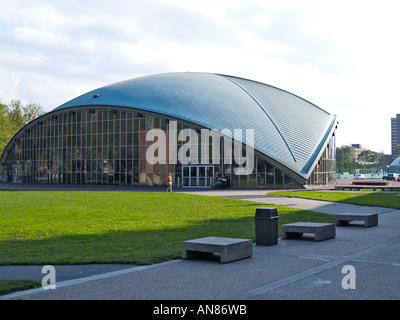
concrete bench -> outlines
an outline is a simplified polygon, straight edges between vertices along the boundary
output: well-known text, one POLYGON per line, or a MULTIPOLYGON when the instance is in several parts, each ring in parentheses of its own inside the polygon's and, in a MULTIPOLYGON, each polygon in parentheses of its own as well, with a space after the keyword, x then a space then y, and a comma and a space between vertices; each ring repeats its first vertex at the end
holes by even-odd
POLYGON ((331 238, 334 238, 336 234, 335 224, 331 223, 324 223, 302 222, 293 223, 282 225, 282 238, 284 239, 301 237, 305 233, 314 233, 314 241, 320 241, 331 238))
POLYGON ((360 221, 364 222, 364 227, 369 227, 376 226, 378 223, 378 214, 376 213, 365 213, 361 214, 343 213, 339 213, 341 214, 336 214, 336 225, 338 226, 342 226, 349 225, 350 220, 351 221, 360 221))
POLYGON ((251 257, 253 252, 253 241, 250 239, 241 239, 217 237, 206 237, 197 239, 185 241, 182 242, 182 259, 189 259, 189 258, 201 256, 205 254, 216 254, 220 256, 220 262, 225 263, 233 261, 251 257))

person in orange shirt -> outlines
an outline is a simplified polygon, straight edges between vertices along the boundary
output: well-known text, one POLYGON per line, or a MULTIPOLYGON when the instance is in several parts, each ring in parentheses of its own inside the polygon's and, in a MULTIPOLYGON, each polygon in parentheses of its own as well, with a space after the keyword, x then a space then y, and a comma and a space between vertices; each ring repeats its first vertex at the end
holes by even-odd
POLYGON ((173 181, 171 173, 169 173, 168 177, 167 175, 166 184, 167 182, 166 192, 170 191, 171 193, 172 191, 172 183, 173 181))

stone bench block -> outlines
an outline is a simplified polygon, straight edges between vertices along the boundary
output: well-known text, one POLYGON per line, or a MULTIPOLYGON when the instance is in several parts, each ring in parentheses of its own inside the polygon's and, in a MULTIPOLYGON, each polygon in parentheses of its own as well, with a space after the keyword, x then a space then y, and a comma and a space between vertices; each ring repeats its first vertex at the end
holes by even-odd
POLYGON ((197 257, 206 254, 218 254, 220 257, 220 262, 225 263, 237 260, 251 257, 253 252, 253 241, 250 239, 241 239, 217 237, 206 237, 197 239, 185 241, 182 242, 182 259, 188 259, 193 257, 197 257))
POLYGON ((341 214, 336 214, 336 225, 338 226, 342 226, 349 225, 349 222, 354 221, 363 221, 364 223, 364 227, 369 227, 376 226, 378 223, 378 214, 376 213, 365 213, 361 214, 343 213, 339 213, 341 214))
POLYGON ((321 241, 326 239, 335 238, 336 234, 335 224, 329 223, 324 223, 302 222, 293 223, 282 225, 282 238, 284 239, 301 237, 305 233, 314 233, 314 241, 321 241))

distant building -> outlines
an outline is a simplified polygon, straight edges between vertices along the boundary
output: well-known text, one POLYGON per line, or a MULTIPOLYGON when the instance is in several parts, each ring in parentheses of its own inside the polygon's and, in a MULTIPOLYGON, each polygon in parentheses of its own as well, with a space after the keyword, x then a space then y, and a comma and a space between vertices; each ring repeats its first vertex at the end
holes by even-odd
POLYGON ((362 145, 360 144, 351 144, 351 147, 355 149, 355 155, 354 153, 355 161, 356 162, 358 162, 358 158, 361 153, 363 150, 362 145))
POLYGON ((380 158, 379 163, 379 167, 386 168, 392 163, 392 155, 385 154, 380 158))
POLYGON ((396 158, 390 165, 390 167, 397 167, 397 169, 400 165, 400 157, 396 158))
POLYGON ((392 156, 396 145, 400 144, 400 114, 397 114, 395 118, 391 118, 391 133, 392 151, 392 156))
POLYGON ((390 165, 388 168, 388 172, 391 173, 399 173, 400 163, 400 157, 397 157, 390 165))

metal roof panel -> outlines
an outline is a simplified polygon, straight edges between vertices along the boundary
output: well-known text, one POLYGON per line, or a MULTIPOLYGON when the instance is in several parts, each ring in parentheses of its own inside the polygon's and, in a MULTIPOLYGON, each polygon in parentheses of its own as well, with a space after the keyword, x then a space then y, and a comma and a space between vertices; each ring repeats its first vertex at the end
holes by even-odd
POLYGON ((279 162, 307 179, 312 170, 315 156, 323 145, 322 140, 327 139, 326 134, 335 119, 327 112, 307 101, 286 91, 255 81, 225 75, 206 73, 168 73, 143 77, 124 81, 97 89, 80 96, 60 106, 54 110, 82 106, 114 106, 129 107, 145 111, 153 112, 180 119, 211 129, 255 129, 254 148, 259 151, 279 162))

